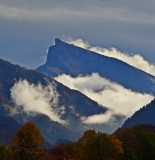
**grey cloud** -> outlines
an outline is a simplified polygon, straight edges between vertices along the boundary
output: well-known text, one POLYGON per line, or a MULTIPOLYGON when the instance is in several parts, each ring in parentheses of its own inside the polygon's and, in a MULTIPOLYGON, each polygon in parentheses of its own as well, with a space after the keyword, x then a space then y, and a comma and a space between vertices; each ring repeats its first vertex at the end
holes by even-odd
POLYGON ((110 1, 101 1, 104 3, 100 3, 102 2, 98 0, 73 1, 69 0, 60 0, 54 1, 56 0, 50 1, 48 0, 44 1, 38 0, 28 1, 22 2, 18 0, 17 0, 13 2, 15 3, 11 3, 11 1, 7 1, 3 2, 0 3, 1 9, 0 15, 2 16, 6 16, 8 18, 24 18, 31 18, 35 20, 39 17, 39 20, 49 19, 53 20, 55 18, 57 19, 61 17, 62 18, 69 18, 80 17, 81 20, 84 17, 90 18, 105 19, 121 21, 125 21, 133 23, 145 23, 149 22, 151 23, 155 23, 153 19, 155 11, 154 13, 150 8, 154 9, 151 7, 155 2, 150 3, 150 7, 149 9, 145 7, 148 6, 148 2, 143 1, 137 1, 138 3, 134 2, 135 3, 120 0, 110 1), (137 5, 140 3, 144 5, 137 5), (150 19, 146 18, 150 16, 150 19))
POLYGON ((154 29, 155 25, 154 15, 155 13, 154 9, 155 1, 151 0, 146 1, 142 0, 133 1, 115 0, 44 0, 46 1, 38 0, 29 0, 25 1, 17 0, 12 1, 10 0, 2 0, 0 3, 0 19, 1 23, 0 42, 1 43, 0 50, 0 56, 18 63, 27 67, 35 68, 42 63, 41 57, 44 55, 47 49, 54 39, 56 37, 61 37, 62 35, 71 36, 74 38, 82 38, 94 45, 104 45, 104 47, 114 47, 126 52, 138 52, 151 61, 155 61, 155 48, 154 50, 155 42, 154 37, 155 33, 154 29))

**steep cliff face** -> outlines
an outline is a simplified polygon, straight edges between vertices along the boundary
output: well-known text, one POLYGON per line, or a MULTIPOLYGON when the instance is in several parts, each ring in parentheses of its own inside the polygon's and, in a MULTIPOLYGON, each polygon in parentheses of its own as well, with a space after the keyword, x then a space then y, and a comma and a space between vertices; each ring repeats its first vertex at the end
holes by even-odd
POLYGON ((51 77, 55 77, 61 74, 67 74, 73 76, 83 75, 87 75, 92 73, 95 72, 100 74, 101 76, 111 80, 120 84, 126 88, 129 88, 135 91, 155 94, 155 91, 153 86, 155 85, 155 77, 152 76, 129 65, 117 59, 104 56, 94 52, 74 46, 75 45, 68 44, 58 39, 55 40, 55 45, 49 47, 48 53, 47 60, 45 64, 37 68, 37 71, 41 72, 51 77))

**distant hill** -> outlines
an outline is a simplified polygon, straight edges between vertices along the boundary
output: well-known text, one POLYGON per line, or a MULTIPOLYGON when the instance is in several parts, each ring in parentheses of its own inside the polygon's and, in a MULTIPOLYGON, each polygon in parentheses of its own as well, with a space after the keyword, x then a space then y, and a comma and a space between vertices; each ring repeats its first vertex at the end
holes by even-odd
POLYGON ((114 134, 121 136, 126 136, 126 133, 130 134, 131 133, 137 129, 140 129, 146 132, 155 133, 155 125, 147 124, 138 124, 140 125, 135 125, 131 127, 126 127, 117 129, 114 134))
POLYGON ((131 117, 125 121, 125 124, 124 122, 123 127, 130 127, 141 124, 150 124, 155 125, 155 100, 152 101, 152 102, 138 111, 131 117))

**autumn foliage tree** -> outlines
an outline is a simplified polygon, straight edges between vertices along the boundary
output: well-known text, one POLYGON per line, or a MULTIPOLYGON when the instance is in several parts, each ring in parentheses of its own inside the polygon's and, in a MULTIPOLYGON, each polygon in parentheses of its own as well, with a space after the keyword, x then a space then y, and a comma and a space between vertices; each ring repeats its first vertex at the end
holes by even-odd
POLYGON ((69 143, 71 144, 60 144, 54 148, 51 149, 47 151, 48 158, 46 159, 51 160, 63 160, 74 159, 74 143, 69 143))
POLYGON ((12 148, 18 159, 23 160, 43 160, 45 156, 43 149, 42 150, 43 137, 39 128, 32 122, 28 122, 22 126, 19 130, 15 136, 13 140, 12 147, 12 148))
POLYGON ((117 160, 119 155, 123 153, 123 151, 120 140, 115 136, 113 135, 109 135, 102 133, 97 133, 93 130, 89 130, 84 133, 83 137, 81 137, 77 143, 75 150, 76 154, 76 160, 87 160, 85 159, 94 160, 117 160))
POLYGON ((155 160, 155 127, 151 125, 138 125, 140 126, 135 126, 131 128, 124 128, 117 130, 115 134, 117 134, 119 138, 122 142, 123 147, 124 151, 124 154, 120 156, 119 160, 155 160))

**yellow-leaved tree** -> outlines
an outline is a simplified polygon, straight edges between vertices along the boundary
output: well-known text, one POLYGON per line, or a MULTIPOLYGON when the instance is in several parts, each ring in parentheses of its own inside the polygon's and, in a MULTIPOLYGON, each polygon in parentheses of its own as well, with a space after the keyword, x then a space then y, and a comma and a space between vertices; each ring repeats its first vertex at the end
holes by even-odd
POLYGON ((22 126, 16 134, 13 140, 12 144, 12 148, 14 152, 15 156, 16 154, 17 159, 24 160, 43 160, 45 157, 45 153, 42 147, 43 139, 43 137, 39 128, 32 122, 28 122, 22 126))

